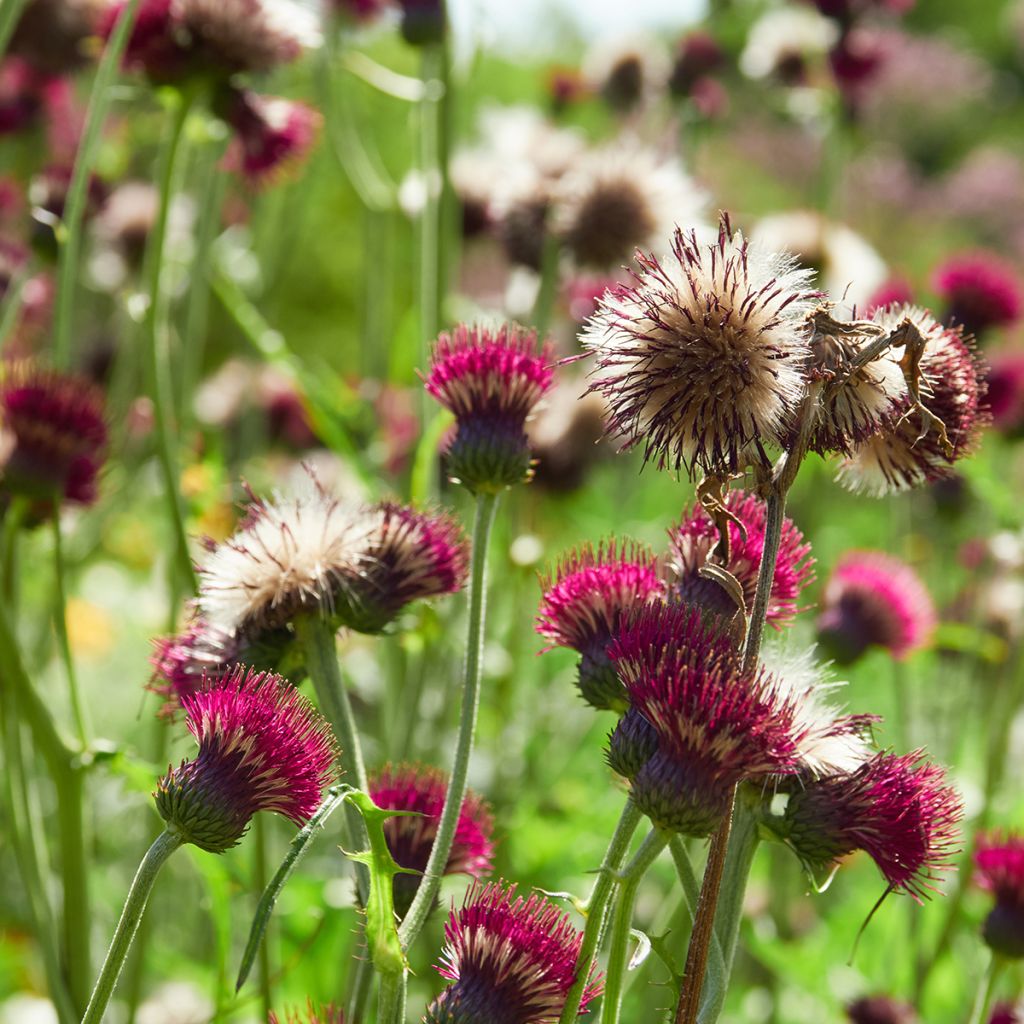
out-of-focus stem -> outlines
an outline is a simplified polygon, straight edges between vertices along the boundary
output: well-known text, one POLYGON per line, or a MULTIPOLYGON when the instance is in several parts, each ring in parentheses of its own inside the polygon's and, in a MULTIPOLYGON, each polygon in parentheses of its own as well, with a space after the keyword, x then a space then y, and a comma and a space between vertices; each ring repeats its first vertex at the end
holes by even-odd
POLYGON ((994 953, 988 968, 980 982, 970 1018, 969 1024, 984 1024, 989 1018, 989 1014, 995 994, 996 985, 1005 965, 1005 961, 994 953))
POLYGON ((55 501, 53 506, 52 525, 54 552, 54 574, 57 603, 54 614, 54 619, 60 653, 64 666, 68 684, 73 717, 79 742, 84 751, 89 747, 89 733, 87 716, 82 701, 67 628, 67 599, 65 581, 65 572, 59 502, 55 501))
POLYGON ((20 18, 22 12, 27 4, 27 0, 8 0, 0 5, 0 58, 5 53, 7 46, 20 18))

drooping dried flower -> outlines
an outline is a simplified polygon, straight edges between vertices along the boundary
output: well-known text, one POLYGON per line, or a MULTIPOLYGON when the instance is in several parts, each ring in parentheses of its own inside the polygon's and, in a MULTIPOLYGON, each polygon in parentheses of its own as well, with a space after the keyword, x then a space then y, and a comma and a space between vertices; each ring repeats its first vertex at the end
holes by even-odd
POLYGON ((182 699, 188 727, 200 746, 196 757, 168 770, 154 794, 160 816, 187 841, 216 854, 237 845, 257 811, 273 811, 302 826, 319 806, 324 790, 335 775, 336 750, 331 728, 307 700, 280 677, 270 673, 253 673, 240 666, 219 682, 182 699))
MULTIPOLYGON (((739 490, 731 490, 723 503, 728 514, 729 554, 724 562, 716 552, 719 537, 718 530, 710 515, 699 503, 684 511, 682 521, 668 531, 669 541, 668 560, 670 595, 684 604, 698 604, 709 613, 731 617, 737 610, 735 603, 718 582, 701 575, 701 570, 710 565, 719 565, 735 577, 740 586, 746 613, 752 608, 765 539, 766 504, 755 495, 739 490)), ((778 556, 767 608, 767 621, 777 628, 791 620, 797 612, 799 595, 814 578, 810 546, 788 516, 783 522, 778 556)))
POLYGON ((974 856, 975 882, 994 896, 995 904, 985 921, 982 934, 987 945, 998 955, 1015 959, 1024 958, 1024 836, 1014 832, 1006 833, 995 832, 978 837, 974 856))
POLYGON ((836 566, 825 588, 822 603, 822 611, 817 624, 819 639, 830 656, 840 664, 850 664, 872 646, 885 647, 896 659, 903 659, 928 643, 936 623, 935 608, 926 587, 910 566, 882 552, 856 551, 846 553, 836 566))
POLYGON ((786 839, 801 859, 813 870, 820 871, 860 848, 872 856, 892 890, 906 892, 919 901, 936 889, 941 873, 950 869, 962 811, 961 801, 940 767, 923 759, 923 752, 917 751, 902 756, 882 752, 853 772, 814 780, 790 794, 784 817, 786 839))
POLYGON ((509 323, 496 329, 460 324, 450 333, 441 334, 432 353, 431 368, 425 379, 425 390, 456 416, 456 430, 444 453, 451 475, 474 493, 484 491, 497 492, 529 478, 530 450, 524 427, 528 416, 553 383, 549 346, 538 349, 536 333, 509 323))
MULTIPOLYGON (((505 1024, 547 1024, 558 1020, 568 993, 575 981, 582 936, 572 926, 568 916, 539 894, 516 898, 516 885, 474 883, 459 910, 453 910, 445 927, 446 942, 438 972, 452 982, 427 1009, 425 1024, 478 1024, 483 1021, 501 1021, 505 1024)), ((601 982, 591 974, 580 1006, 582 1012, 601 992, 601 982)))
POLYGON ((953 325, 961 325, 967 333, 979 336, 993 328, 1008 326, 1016 322, 1024 311, 1024 296, 1016 273, 1009 265, 995 255, 985 252, 958 254, 944 261, 934 272, 932 281, 934 289, 946 301, 946 321, 953 325))
POLYGON ((700 245, 695 234, 676 230, 671 255, 663 264, 653 256, 642 256, 635 285, 606 296, 581 338, 597 358, 591 388, 604 396, 610 408, 611 427, 630 446, 644 444, 645 458, 665 467, 724 476, 739 469, 751 458, 764 458, 763 445, 781 441, 805 391, 802 367, 808 353, 804 320, 816 297, 808 288, 810 272, 796 269, 790 258, 764 252, 733 233, 724 217, 716 244, 700 245))
POLYGON ((537 631, 554 645, 568 647, 581 654, 578 683, 582 695, 589 704, 600 709, 624 710, 628 705, 624 688, 608 655, 608 647, 630 615, 663 598, 666 589, 659 576, 655 557, 648 549, 628 541, 619 543, 614 539, 600 544, 596 550, 585 545, 561 560, 555 570, 541 581, 543 592, 537 620, 537 631))

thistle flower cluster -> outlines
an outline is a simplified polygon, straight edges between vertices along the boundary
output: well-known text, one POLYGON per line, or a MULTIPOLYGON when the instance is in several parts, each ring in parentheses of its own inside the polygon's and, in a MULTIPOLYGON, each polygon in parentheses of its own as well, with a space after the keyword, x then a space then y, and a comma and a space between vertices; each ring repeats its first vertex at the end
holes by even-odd
POLYGON ((320 804, 325 787, 334 779, 337 753, 330 726, 309 703, 282 678, 271 673, 255 673, 239 665, 221 680, 181 698, 187 726, 199 745, 198 755, 172 769, 160 780, 154 796, 160 815, 184 840, 216 854, 237 845, 257 811, 273 811, 301 826, 310 818, 320 804))
POLYGON ((992 894, 995 902, 983 925, 983 939, 996 954, 1013 959, 1024 958, 1024 836, 1017 833, 994 833, 978 836, 974 855, 975 879, 980 887, 992 894))
MULTIPOLYGON (((437 971, 451 983, 426 1011, 425 1024, 476 1024, 481 1021, 500 1021, 504 1024, 539 1024, 557 1021, 570 989, 576 981, 582 936, 573 928, 567 915, 541 896, 516 897, 516 885, 474 883, 459 910, 453 909, 445 926, 446 944, 437 971)), ((601 983, 591 971, 580 1007, 582 1012, 601 991, 601 983)))
POLYGON ((451 334, 443 333, 435 345, 425 385, 426 391, 455 416, 455 430, 444 451, 449 474, 473 493, 500 491, 530 478, 530 451, 525 426, 529 414, 553 384, 550 348, 546 345, 538 351, 536 332, 528 332, 514 324, 506 324, 494 330, 480 326, 459 325, 451 334))

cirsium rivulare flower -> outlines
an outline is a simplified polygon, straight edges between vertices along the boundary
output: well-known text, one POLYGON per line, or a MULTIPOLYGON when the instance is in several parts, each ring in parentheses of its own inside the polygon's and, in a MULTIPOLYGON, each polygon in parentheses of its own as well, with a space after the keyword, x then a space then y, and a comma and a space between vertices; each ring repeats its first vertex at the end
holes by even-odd
POLYGON ((809 351, 805 318, 818 296, 809 287, 811 272, 799 269, 791 257, 766 252, 733 232, 727 218, 723 218, 716 243, 700 244, 695 233, 676 229, 671 254, 663 262, 654 255, 641 255, 633 286, 607 294, 582 335, 583 344, 597 356, 591 388, 604 396, 610 408, 610 427, 629 447, 643 445, 646 458, 662 467, 725 476, 753 460, 765 461, 764 445, 781 444, 804 394, 803 366, 809 351))
POLYGON ((905 892, 919 901, 935 890, 942 873, 951 869, 963 804, 940 767, 923 759, 921 750, 904 755, 881 752, 854 771, 810 781, 790 795, 781 827, 782 833, 799 857, 812 871, 821 872, 856 850, 864 850, 872 857, 892 890, 905 892))
POLYGON ((536 333, 508 323, 495 329, 461 324, 450 333, 441 334, 432 352, 430 369, 424 380, 426 391, 456 417, 454 434, 444 451, 450 475, 473 492, 496 492, 530 478, 530 449, 524 426, 531 412, 552 385, 551 350, 547 344, 538 349, 536 333))
MULTIPOLYGON (((569 989, 575 984, 582 936, 573 926, 568 916, 542 896, 516 897, 516 885, 473 883, 460 909, 453 909, 445 926, 446 941, 438 971, 451 983, 427 1009, 426 1024, 479 1024, 483 1021, 500 1021, 504 1024, 547 1024, 558 1020, 569 989)), ((591 972, 580 1007, 582 1012, 601 992, 601 982, 591 972)))
POLYGON ((563 558, 552 573, 541 580, 543 592, 537 619, 536 631, 555 645, 571 648, 581 654, 578 684, 584 699, 594 707, 624 710, 628 703, 624 689, 607 654, 607 647, 628 615, 653 601, 661 601, 665 592, 653 553, 640 545, 613 539, 599 544, 596 550, 587 544, 563 558))
POLYGON ((933 283, 936 292, 947 302, 947 322, 962 326, 967 333, 978 335, 993 328, 1008 326, 1019 320, 1024 310, 1024 294, 1016 273, 1010 266, 994 255, 986 252, 960 253, 943 262, 934 272, 933 283))
POLYGON ((982 932, 984 940, 995 953, 1013 959, 1024 958, 1024 835, 1012 832, 1006 833, 995 832, 978 836, 974 855, 975 882, 994 896, 995 904, 985 921, 982 932))
POLYGON ((161 818, 186 841, 215 854, 237 845, 257 811, 273 811, 302 826, 319 807, 325 787, 335 778, 337 751, 330 726, 309 702, 280 677, 270 673, 254 673, 239 665, 222 680, 181 699, 188 728, 199 744, 199 754, 169 771, 160 781, 154 795, 161 818))

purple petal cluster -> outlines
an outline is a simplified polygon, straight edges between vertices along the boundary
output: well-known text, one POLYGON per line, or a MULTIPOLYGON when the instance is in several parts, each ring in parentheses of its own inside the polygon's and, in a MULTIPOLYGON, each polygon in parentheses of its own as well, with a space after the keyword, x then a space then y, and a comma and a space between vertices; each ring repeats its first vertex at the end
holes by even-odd
POLYGON ((1009 326, 1019 320, 1024 309, 1024 296, 1016 273, 1009 265, 994 255, 986 252, 974 252, 955 255, 944 262, 934 271, 932 284, 935 290, 947 303, 947 322, 962 326, 967 333, 979 335, 993 328, 1009 326))
POLYGON ((995 903, 984 924, 983 935, 988 945, 997 953, 1016 960, 1024 957, 1024 836, 1018 833, 993 832, 978 837, 974 855, 975 879, 978 885, 993 895, 995 903))

